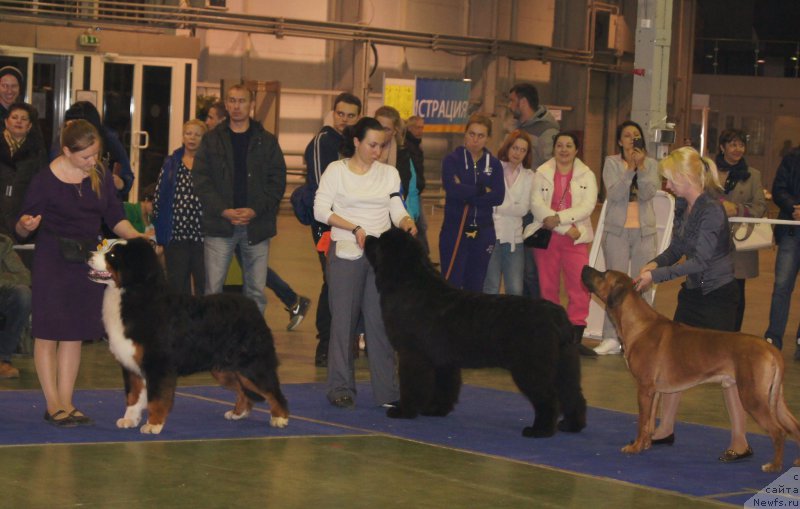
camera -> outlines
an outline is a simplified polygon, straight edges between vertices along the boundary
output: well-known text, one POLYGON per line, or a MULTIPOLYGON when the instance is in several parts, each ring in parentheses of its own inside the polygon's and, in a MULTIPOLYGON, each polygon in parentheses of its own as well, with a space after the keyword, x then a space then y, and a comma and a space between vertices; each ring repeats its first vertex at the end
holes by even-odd
POLYGON ((633 148, 644 150, 646 149, 646 145, 644 139, 640 137, 638 137, 633 139, 633 148))

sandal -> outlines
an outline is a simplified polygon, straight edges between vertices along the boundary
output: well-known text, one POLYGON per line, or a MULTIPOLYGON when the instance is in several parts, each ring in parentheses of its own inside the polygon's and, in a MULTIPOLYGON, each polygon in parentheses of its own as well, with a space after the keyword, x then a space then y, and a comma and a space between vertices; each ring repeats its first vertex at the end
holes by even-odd
POLYGON ((84 414, 75 407, 69 414, 69 418, 70 418, 74 421, 76 425, 90 425, 94 424, 93 420, 89 417, 84 414))
POLYGON ((79 424, 73 420, 71 414, 67 414, 66 410, 59 410, 52 414, 45 411, 44 416, 44 420, 50 424, 57 427, 74 427, 79 424))
POLYGON ((746 450, 742 453, 738 453, 731 449, 724 451, 723 455, 718 458, 719 461, 728 463, 729 462, 735 462, 740 460, 751 456, 754 454, 752 449, 749 445, 746 450))

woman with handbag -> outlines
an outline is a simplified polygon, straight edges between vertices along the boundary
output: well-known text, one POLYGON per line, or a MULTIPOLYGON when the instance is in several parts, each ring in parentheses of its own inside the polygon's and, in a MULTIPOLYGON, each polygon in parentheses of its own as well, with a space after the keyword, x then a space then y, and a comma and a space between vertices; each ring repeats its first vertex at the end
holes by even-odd
POLYGON ((506 295, 522 295, 525 260, 525 252, 522 235, 523 229, 523 217, 529 213, 531 208, 531 196, 534 174, 529 168, 532 158, 531 146, 532 142, 530 137, 525 131, 515 130, 509 134, 498 152, 498 158, 502 164, 505 183, 505 196, 502 205, 494 207, 493 216, 496 238, 495 246, 490 259, 484 285, 484 294, 498 294, 502 280, 506 295))
POLYGON ((101 136, 91 124, 83 119, 67 122, 62 131, 62 154, 35 175, 28 189, 15 230, 20 237, 27 238, 38 229, 32 275, 32 333, 34 337, 34 363, 46 402, 45 421, 55 426, 66 427, 91 424, 91 419, 74 407, 72 399, 74 386, 81 360, 81 345, 83 340, 99 339, 103 333, 101 314, 104 285, 89 281, 85 252, 96 247, 103 221, 120 237, 128 239, 141 236, 126 219, 111 176, 98 162, 101 146, 101 136))
MULTIPOLYGON (((602 244, 606 268, 623 272, 635 276, 645 264, 654 258, 657 253, 657 229, 653 199, 661 186, 657 162, 647 155, 642 128, 635 122, 628 120, 617 126, 616 138, 620 153, 605 158, 602 177, 606 190, 606 211, 602 244)), ((619 354, 623 351, 610 317, 606 316, 603 325, 603 341, 593 350, 600 355, 619 354)))
MULTIPOLYGON (((681 147, 659 162, 660 171, 667 181, 667 188, 677 197, 671 242, 667 249, 643 267, 635 281, 637 290, 645 292, 654 284, 686 276, 678 295, 678 303, 673 320, 690 326, 733 332, 739 297, 739 289, 734 277, 732 257, 733 247, 726 213, 718 198, 720 187, 716 166, 710 159, 703 158, 693 147, 681 147)), ((753 455, 745 434, 746 415, 735 384, 723 389, 724 399, 732 423, 730 447, 718 458, 724 462, 736 461, 753 455)), ((652 445, 671 445, 675 442, 674 425, 680 397, 679 393, 662 394, 662 417, 652 436, 652 445)))
POLYGON ((594 233, 591 222, 591 215, 595 208, 598 191, 596 178, 592 170, 577 157, 579 143, 575 134, 560 132, 553 139, 553 156, 536 170, 533 182, 531 201, 534 220, 525 230, 526 237, 540 230, 551 231, 550 239, 546 247, 533 250, 539 277, 542 298, 560 305, 560 283, 563 272, 568 297, 567 314, 574 328, 574 342, 578 344, 581 355, 596 356, 595 352, 581 343, 589 311, 590 294, 581 281, 581 269, 589 263, 588 244, 593 241, 594 233))
MULTIPOLYGON (((719 151, 715 160, 717 165, 720 182, 724 184, 722 202, 728 217, 750 217, 759 218, 764 216, 766 209, 766 201, 760 171, 747 165, 744 157, 747 146, 747 135, 740 130, 728 129, 721 133, 719 139, 719 151)), ((745 307, 745 283, 747 279, 756 278, 759 274, 759 259, 758 250, 740 251, 733 252, 734 273, 740 292, 740 299, 736 314, 735 331, 741 331, 745 307)), ((737 230, 741 227, 746 230, 749 225, 742 223, 732 223, 734 238, 741 237, 737 230)))

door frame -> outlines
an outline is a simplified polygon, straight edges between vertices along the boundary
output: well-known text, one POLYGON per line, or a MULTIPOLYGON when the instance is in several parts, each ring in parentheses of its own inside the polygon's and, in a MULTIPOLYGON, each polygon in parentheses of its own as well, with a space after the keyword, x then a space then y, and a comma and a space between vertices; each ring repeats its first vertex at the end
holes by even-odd
POLYGON ((132 202, 138 201, 138 185, 141 165, 140 152, 142 145, 142 112, 140 106, 142 102, 142 83, 144 66, 152 66, 171 67, 173 71, 170 95, 170 121, 168 147, 177 148, 182 144, 182 128, 185 121, 194 117, 196 105, 197 59, 192 59, 127 56, 106 54, 98 58, 98 65, 92 64, 92 88, 98 90, 98 110, 103 111, 104 81, 105 63, 133 65, 133 95, 131 109, 131 137, 129 149, 130 161, 135 180, 128 199, 132 202), (187 88, 185 71, 187 63, 191 65, 190 83, 187 88), (190 93, 189 112, 185 112, 185 99, 187 91, 190 93), (95 67, 97 74, 95 78, 95 67), (97 88, 93 87, 97 83, 97 88))

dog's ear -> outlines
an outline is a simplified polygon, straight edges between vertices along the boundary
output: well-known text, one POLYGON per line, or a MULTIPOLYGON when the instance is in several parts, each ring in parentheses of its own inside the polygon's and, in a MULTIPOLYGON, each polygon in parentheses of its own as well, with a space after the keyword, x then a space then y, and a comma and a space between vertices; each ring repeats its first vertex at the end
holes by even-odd
POLYGON ((613 308, 621 304, 627 294, 631 290, 630 285, 625 284, 625 280, 617 279, 614 282, 606 298, 606 306, 609 308, 613 308))

